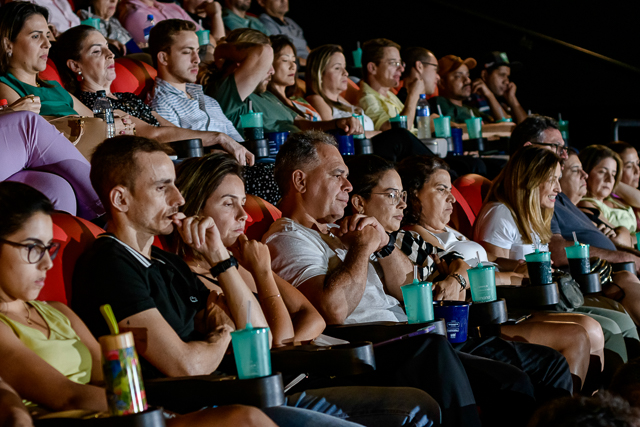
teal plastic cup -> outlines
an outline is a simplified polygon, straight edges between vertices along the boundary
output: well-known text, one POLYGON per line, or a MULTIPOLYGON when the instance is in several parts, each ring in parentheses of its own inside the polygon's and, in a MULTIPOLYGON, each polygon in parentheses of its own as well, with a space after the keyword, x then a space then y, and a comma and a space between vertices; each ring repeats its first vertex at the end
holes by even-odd
POLYGON ((355 69, 356 68, 362 68, 362 50, 363 49, 359 48, 353 51, 352 50, 352 55, 355 69))
POLYGON ((497 296, 495 280, 495 267, 491 265, 489 266, 483 266, 480 263, 478 266, 468 269, 467 271, 469 278, 472 300, 477 303, 489 302, 497 300, 497 296))
POLYGON ((208 45, 210 42, 210 31, 208 30, 200 30, 196 32, 199 42, 199 46, 208 45))
POLYGON ((451 137, 451 133, 450 118, 449 116, 443 116, 433 119, 436 138, 447 138, 451 137))
POLYGON ((536 252, 525 255, 530 282, 532 285, 545 285, 553 282, 552 277, 550 252, 542 252, 536 251, 536 252))
POLYGON ((404 300, 405 309, 408 319, 409 324, 423 323, 432 321, 434 318, 432 294, 432 282, 419 282, 415 281, 412 283, 401 287, 404 300))
POLYGON ((558 129, 559 129, 564 140, 567 141, 569 137, 569 121, 567 120, 559 120, 558 123, 558 129))
POLYGON ((479 117, 474 117, 469 119, 465 120, 467 127, 468 134, 470 139, 478 139, 482 138, 482 119, 479 117))
POLYGON ((268 334, 270 328, 252 328, 249 323, 245 329, 231 332, 233 350, 239 379, 248 379, 262 377, 271 375, 271 364, 268 334))
POLYGON ((391 127, 395 129, 396 128, 408 129, 407 124, 407 116, 403 115, 397 115, 397 116, 390 118, 389 121, 391 125, 391 127))
MULTIPOLYGON (((353 118, 354 117, 359 120, 363 129, 364 129, 364 117, 363 115, 359 115, 353 114, 353 118)), ((355 135, 354 133, 353 137, 355 139, 365 139, 365 136, 364 132, 361 134, 355 135)))
POLYGON ((97 29, 98 30, 100 30, 100 19, 98 18, 88 18, 88 19, 81 21, 81 25, 84 25, 91 26, 97 29))
POLYGON ((636 233, 637 241, 636 247, 637 245, 637 250, 639 250, 640 252, 640 233, 636 233))
POLYGON ((574 276, 580 275, 589 274, 591 269, 589 255, 589 245, 576 243, 572 246, 566 247, 565 250, 568 260, 571 274, 574 276))
POLYGON ((255 113, 251 111, 248 113, 240 116, 242 126, 245 139, 249 141, 254 140, 259 140, 264 139, 263 112, 255 113))

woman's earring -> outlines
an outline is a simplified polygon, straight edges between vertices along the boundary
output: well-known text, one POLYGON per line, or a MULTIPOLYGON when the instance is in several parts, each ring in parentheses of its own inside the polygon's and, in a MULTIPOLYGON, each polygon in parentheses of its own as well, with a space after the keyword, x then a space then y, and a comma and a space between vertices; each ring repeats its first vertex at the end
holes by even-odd
POLYGON ((11 58, 12 56, 12 52, 8 52, 8 57, 11 58))
POLYGON ((77 74, 77 81, 80 82, 84 79, 80 70, 77 74))

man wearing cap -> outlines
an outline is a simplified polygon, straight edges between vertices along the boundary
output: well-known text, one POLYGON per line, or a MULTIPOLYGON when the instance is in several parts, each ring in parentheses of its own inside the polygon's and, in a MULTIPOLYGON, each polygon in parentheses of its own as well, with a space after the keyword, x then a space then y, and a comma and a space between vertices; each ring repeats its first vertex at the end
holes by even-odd
MULTIPOLYGON (((527 119, 527 114, 520 104, 516 96, 516 86, 514 82, 510 81, 511 70, 523 66, 518 62, 510 62, 505 52, 493 51, 486 56, 480 65, 482 69, 478 80, 482 80, 496 97, 503 111, 503 117, 510 117, 518 124, 527 119)), ((491 108, 486 98, 478 94, 474 94, 469 104, 485 114, 490 114, 491 108)))
POLYGON ((429 99, 432 110, 446 116, 450 116, 453 123, 462 123, 473 116, 482 117, 486 124, 503 119, 502 108, 492 92, 482 80, 472 82, 469 75, 469 71, 477 66, 476 59, 471 58, 463 59, 454 55, 448 55, 438 60, 440 80, 438 84, 440 96, 429 99), (470 107, 467 103, 472 93, 483 95, 488 101, 490 108, 490 114, 485 114, 478 110, 470 107))

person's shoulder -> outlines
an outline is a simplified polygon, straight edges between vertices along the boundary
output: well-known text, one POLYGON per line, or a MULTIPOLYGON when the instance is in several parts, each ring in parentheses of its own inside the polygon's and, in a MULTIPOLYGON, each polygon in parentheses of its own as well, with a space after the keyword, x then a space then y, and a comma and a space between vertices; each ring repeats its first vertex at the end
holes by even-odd
POLYGON ((271 224, 271 225, 263 237, 262 242, 267 243, 276 237, 283 236, 305 235, 308 236, 312 235, 315 231, 308 228, 286 217, 281 217, 271 224))

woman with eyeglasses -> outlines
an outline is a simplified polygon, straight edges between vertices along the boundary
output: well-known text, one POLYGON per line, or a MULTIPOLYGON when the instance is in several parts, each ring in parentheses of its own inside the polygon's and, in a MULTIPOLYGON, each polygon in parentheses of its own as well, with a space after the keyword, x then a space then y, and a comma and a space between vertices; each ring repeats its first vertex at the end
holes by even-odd
POLYGON ((591 145, 578 154, 584 170, 588 174, 587 183, 587 194, 577 205, 598 226, 602 223, 614 229, 617 235, 616 242, 622 246, 635 247, 637 243, 637 238, 635 234, 637 230, 637 219, 632 207, 620 200, 612 198, 612 193, 619 183, 622 173, 622 162, 618 154, 609 148, 602 145, 591 145))
MULTIPOLYGON (((0 377, 26 401, 31 413, 39 407, 51 411, 84 410, 104 413, 108 410, 105 389, 101 387, 103 380, 100 346, 86 326, 72 310, 60 302, 44 302, 36 300, 45 283, 47 272, 52 266, 60 244, 53 241, 52 204, 42 193, 24 184, 15 182, 0 182, 0 361, 0 377)), ((200 411, 166 420, 167 426, 225 426, 230 425, 275 426, 269 418, 256 408, 233 405, 200 411)))

